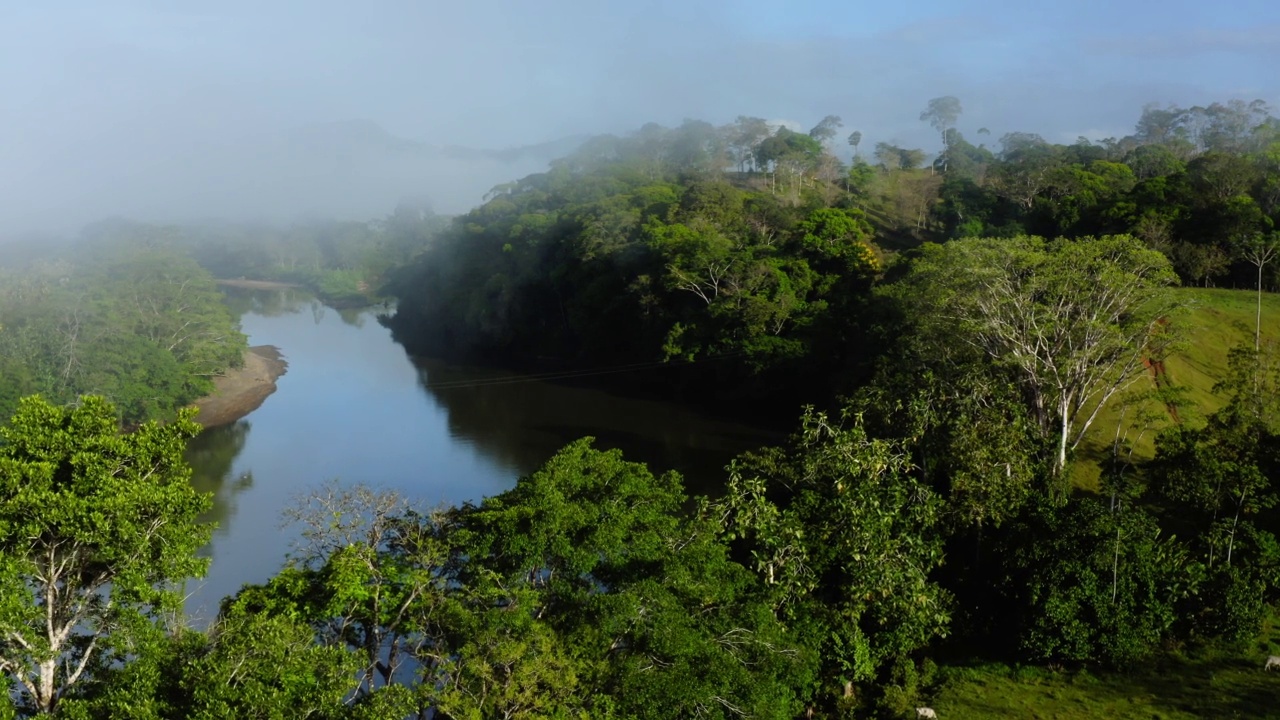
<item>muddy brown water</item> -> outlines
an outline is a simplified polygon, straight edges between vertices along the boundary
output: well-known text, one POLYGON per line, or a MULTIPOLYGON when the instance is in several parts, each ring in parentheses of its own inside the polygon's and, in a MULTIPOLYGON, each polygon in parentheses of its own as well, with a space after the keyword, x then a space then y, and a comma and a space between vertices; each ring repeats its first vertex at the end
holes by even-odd
POLYGON ((430 359, 410 359, 371 310, 335 312, 297 289, 227 290, 251 344, 278 347, 289 369, 262 405, 240 421, 205 431, 192 442, 188 457, 195 471, 193 484, 215 496, 209 519, 219 524, 205 553, 212 559, 207 578, 188 583, 188 610, 195 622, 208 621, 220 600, 247 583, 264 583, 281 568, 296 534, 281 525, 281 513, 301 495, 333 479, 394 490, 427 505, 473 502, 511 487, 568 442, 590 434, 599 447, 620 448, 628 459, 646 462, 656 471, 674 469, 685 475, 692 492, 712 492, 724 479, 723 467, 740 451, 781 440, 776 434, 763 429, 718 419, 682 405, 613 395, 608 392, 430 359))

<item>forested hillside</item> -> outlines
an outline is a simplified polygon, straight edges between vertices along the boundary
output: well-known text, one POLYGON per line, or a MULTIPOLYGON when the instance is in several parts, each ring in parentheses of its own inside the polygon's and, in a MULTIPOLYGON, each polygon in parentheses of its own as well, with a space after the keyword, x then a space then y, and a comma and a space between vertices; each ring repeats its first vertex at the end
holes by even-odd
POLYGON ((956 97, 935 98, 920 117, 939 131, 940 150, 926 167, 927 152, 878 142, 866 158, 858 130, 848 135, 852 165, 836 157, 841 119, 828 115, 806 135, 747 116, 721 127, 694 120, 672 129, 649 125, 627 137, 598 137, 545 173, 495 188, 487 202, 463 217, 391 284, 401 301, 393 326, 412 350, 590 367, 650 361, 695 361, 683 374, 685 386, 726 395, 820 401, 863 384, 870 361, 897 331, 881 309, 870 307, 872 282, 893 265, 886 256, 924 242, 963 237, 1075 237, 1130 234, 1166 256, 1185 284, 1274 284, 1275 265, 1263 263, 1280 207, 1280 125, 1263 104, 1234 102, 1193 108, 1147 107, 1130 137, 1057 146, 1032 133, 1008 132, 991 146, 970 143, 958 128, 963 109, 956 97))
POLYGON ((0 412, 11 415, 20 396, 37 393, 54 402, 67 403, 85 393, 109 397, 126 424, 173 416, 174 411, 212 390, 211 377, 241 363, 245 340, 210 275, 187 254, 170 229, 140 226, 124 229, 103 226, 88 232, 81 242, 59 249, 35 251, 0 268, 0 412))

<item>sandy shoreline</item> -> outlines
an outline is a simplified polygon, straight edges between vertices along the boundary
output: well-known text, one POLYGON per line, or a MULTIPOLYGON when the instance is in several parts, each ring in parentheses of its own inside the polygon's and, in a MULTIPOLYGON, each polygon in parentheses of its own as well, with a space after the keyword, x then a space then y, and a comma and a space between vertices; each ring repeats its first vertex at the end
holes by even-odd
POLYGON ((277 388, 277 379, 287 372, 287 363, 283 360, 279 349, 273 346, 265 345, 250 348, 245 352, 243 367, 229 370, 225 375, 214 378, 215 392, 193 403, 200 410, 195 420, 205 428, 229 424, 241 419, 260 406, 277 388))

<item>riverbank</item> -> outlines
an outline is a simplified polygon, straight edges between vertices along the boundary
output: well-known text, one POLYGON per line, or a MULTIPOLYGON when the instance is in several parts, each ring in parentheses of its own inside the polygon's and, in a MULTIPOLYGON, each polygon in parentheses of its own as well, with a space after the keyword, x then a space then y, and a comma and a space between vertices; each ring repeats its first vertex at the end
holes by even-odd
POLYGON ((215 392, 193 403, 200 410, 195 421, 206 428, 230 424, 244 417, 257 408, 277 389, 277 379, 287 372, 287 363, 283 360, 279 349, 273 346, 266 345, 249 348, 245 353, 243 366, 229 371, 214 379, 215 392))

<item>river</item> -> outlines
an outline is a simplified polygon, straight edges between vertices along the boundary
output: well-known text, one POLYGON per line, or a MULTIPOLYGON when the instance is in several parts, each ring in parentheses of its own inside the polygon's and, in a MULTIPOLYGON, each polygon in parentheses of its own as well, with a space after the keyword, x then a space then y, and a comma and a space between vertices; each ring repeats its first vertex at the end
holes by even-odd
POLYGON ((218 524, 206 554, 213 559, 206 579, 188 584, 188 611, 195 623, 205 622, 216 612, 218 601, 248 583, 263 583, 280 570, 295 534, 281 525, 281 512, 300 496, 332 480, 395 490, 424 505, 473 503, 509 488, 566 443, 588 434, 597 438, 597 447, 621 449, 627 458, 648 463, 654 471, 679 470, 694 491, 712 489, 723 480, 723 466, 740 451, 781 440, 766 430, 712 417, 681 405, 619 396, 600 390, 430 359, 411 359, 371 311, 335 311, 297 290, 234 291, 228 296, 252 345, 277 345, 289 366, 275 393, 250 415, 233 424, 205 431, 192 442, 188 453, 198 490, 214 493, 214 506, 208 518, 218 524))

